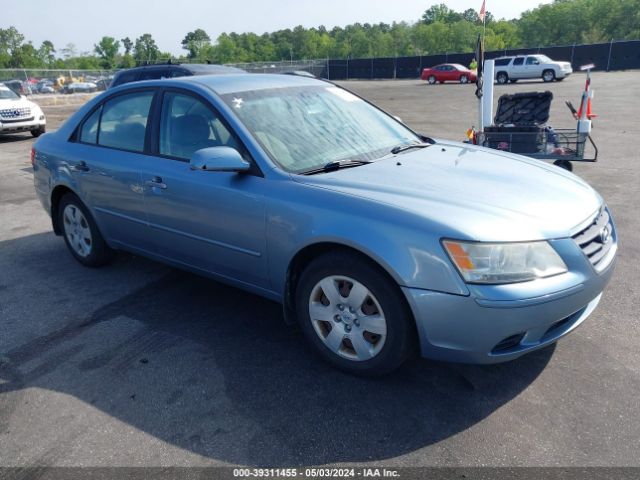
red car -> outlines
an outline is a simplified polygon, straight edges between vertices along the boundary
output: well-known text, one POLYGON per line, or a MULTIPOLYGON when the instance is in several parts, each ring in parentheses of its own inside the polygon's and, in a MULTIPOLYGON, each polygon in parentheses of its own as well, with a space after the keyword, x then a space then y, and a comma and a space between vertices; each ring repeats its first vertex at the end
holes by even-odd
POLYGON ((476 82, 476 72, 465 67, 459 64, 441 64, 430 68, 423 69, 421 76, 421 80, 425 80, 430 84, 434 84, 437 82, 443 83, 446 81, 453 81, 461 83, 476 82))

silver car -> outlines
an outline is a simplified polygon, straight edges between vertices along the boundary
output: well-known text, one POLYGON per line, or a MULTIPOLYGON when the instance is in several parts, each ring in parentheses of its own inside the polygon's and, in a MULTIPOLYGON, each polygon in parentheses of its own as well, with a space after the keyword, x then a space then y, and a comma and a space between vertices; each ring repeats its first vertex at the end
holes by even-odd
POLYGON ((36 191, 53 224, 53 230, 64 238, 72 256, 91 268, 108 262, 116 250, 125 250, 210 277, 282 303, 284 321, 297 324, 317 352, 335 366, 358 374, 381 374, 395 369, 417 349, 424 357, 452 361, 486 363, 506 361, 551 344, 580 325, 596 307, 613 270, 618 238, 612 217, 602 198, 587 183, 562 169, 528 158, 466 144, 435 140, 420 135, 361 98, 333 84, 303 76, 242 74, 192 77, 133 83, 111 89, 84 105, 60 129, 39 139, 32 153, 36 191))

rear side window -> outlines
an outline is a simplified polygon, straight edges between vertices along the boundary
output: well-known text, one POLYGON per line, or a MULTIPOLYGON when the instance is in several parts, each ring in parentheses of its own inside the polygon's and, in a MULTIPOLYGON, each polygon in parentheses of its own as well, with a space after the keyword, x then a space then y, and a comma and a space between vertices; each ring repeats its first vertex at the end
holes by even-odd
POLYGON ((100 107, 93 112, 84 122, 80 134, 80 142, 84 143, 95 144, 97 143, 97 135, 102 107, 100 107))
POLYGON ((524 59, 525 58, 517 58, 515 59, 514 60, 513 65, 516 66, 523 65, 524 59))
POLYGON ((150 91, 146 92, 139 92, 118 96, 106 102, 103 106, 99 129, 98 145, 137 152, 142 152, 144 148, 145 135, 148 116, 154 93, 150 91))
POLYGON ((131 82, 136 81, 138 72, 136 71, 125 71, 117 75, 112 84, 112 86, 115 86, 131 82))
POLYGON ((167 78, 171 77, 171 70, 168 68, 151 68, 153 69, 148 69, 142 72, 141 77, 140 75, 140 80, 149 80, 156 79, 167 78))
POLYGON ((504 58, 500 59, 496 59, 495 62, 495 66, 505 66, 509 64, 511 59, 512 58, 504 58))

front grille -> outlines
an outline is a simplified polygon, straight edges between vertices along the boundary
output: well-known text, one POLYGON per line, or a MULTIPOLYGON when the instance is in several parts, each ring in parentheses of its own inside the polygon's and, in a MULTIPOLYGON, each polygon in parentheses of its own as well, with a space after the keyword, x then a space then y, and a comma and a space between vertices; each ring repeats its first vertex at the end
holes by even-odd
POLYGON ((519 333, 508 337, 502 340, 492 348, 491 353, 494 354, 503 353, 519 345, 523 338, 526 333, 519 333))
POLYGON ((22 107, 20 108, 16 108, 4 109, 0 110, 0 118, 3 120, 14 120, 19 119, 23 117, 27 117, 31 116, 31 111, 30 107, 22 107))
POLYGON ((32 117, 24 118, 12 119, 10 120, 6 119, 2 119, 2 123, 6 125, 7 124, 24 122, 29 121, 33 121, 34 119, 33 115, 32 117))
POLYGON ((591 224, 581 231, 576 234, 572 237, 597 271, 605 268, 611 259, 607 259, 607 254, 611 249, 615 243, 615 234, 613 225, 611 221, 610 216, 606 208, 603 208, 601 212, 591 224))

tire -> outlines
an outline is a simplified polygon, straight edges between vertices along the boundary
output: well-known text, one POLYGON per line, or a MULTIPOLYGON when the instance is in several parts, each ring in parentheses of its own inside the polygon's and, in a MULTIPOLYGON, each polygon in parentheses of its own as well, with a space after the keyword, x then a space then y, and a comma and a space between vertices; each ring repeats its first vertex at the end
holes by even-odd
POLYGON ((459 81, 461 84, 465 84, 469 82, 469 79, 467 75, 461 75, 459 81))
POLYGON ((510 79, 509 82, 515 84, 518 80, 519 79, 510 79))
POLYGON ((434 84, 436 83, 436 77, 434 75, 430 75, 427 80, 429 84, 433 85, 434 84))
POLYGON ((31 132, 32 136, 37 138, 38 137, 47 131, 45 126, 40 126, 40 127, 34 130, 31 130, 31 132))
POLYGON ((296 312, 298 321, 307 339, 324 360, 340 369, 353 374, 368 376, 378 376, 391 372, 400 366, 414 350, 417 338, 412 316, 399 289, 378 267, 359 255, 346 252, 336 251, 317 258, 307 266, 300 277, 296 290, 296 312))
POLYGON ((555 72, 552 70, 548 70, 550 69, 543 71, 542 76, 542 80, 547 83, 550 82, 552 82, 555 78, 555 72))
POLYGON ((574 171, 573 170, 573 167, 570 161, 564 160, 555 160, 554 165, 564 169, 570 172, 574 171))
POLYGON ((89 211, 75 194, 67 193, 61 198, 58 208, 58 221, 66 244, 73 257, 84 266, 91 267, 100 267, 110 262, 114 256, 114 252, 106 243, 89 211))
POLYGON ((498 84, 505 84, 508 82, 509 78, 507 73, 505 72, 498 72, 496 79, 498 84))

